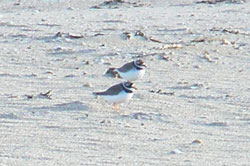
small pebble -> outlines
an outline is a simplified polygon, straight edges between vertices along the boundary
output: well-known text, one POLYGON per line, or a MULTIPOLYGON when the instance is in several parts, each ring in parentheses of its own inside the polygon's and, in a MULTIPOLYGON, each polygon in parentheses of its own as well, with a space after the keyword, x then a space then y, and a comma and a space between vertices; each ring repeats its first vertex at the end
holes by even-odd
POLYGON ((231 44, 228 40, 224 39, 222 39, 222 44, 227 45, 231 44))
POLYGON ((197 69, 202 68, 198 65, 194 65, 193 67, 197 69))
POLYGON ((132 36, 131 33, 127 32, 123 32, 122 37, 121 35, 122 39, 127 40, 127 39, 131 39, 132 36))
POLYGON ((123 126, 127 128, 131 128, 131 127, 128 123, 123 126))
POLYGON ((32 95, 24 95, 28 98, 26 99, 31 99, 35 97, 32 95))
POLYGON ((64 78, 70 78, 75 77, 75 75, 71 74, 64 76, 64 78))
POLYGON ((207 60, 209 62, 213 62, 212 58, 207 54, 204 55, 206 56, 202 57, 207 60))
POLYGON ((69 7, 66 9, 71 11, 75 9, 72 7, 69 7))
POLYGON ((56 50, 54 51, 60 51, 64 49, 60 47, 58 47, 54 49, 56 50))
POLYGON ((45 74, 52 74, 54 73, 50 71, 46 71, 48 72, 45 72, 45 74))
POLYGON ((172 154, 182 154, 183 152, 181 150, 177 149, 174 150, 169 153, 172 154))
POLYGON ((168 56, 164 55, 160 57, 162 58, 162 59, 166 61, 169 61, 170 59, 168 56))
POLYGON ((197 139, 193 141, 192 144, 201 144, 203 142, 201 140, 197 139))
POLYGON ((93 87, 91 83, 89 82, 85 84, 82 86, 90 88, 93 87))
POLYGON ((203 84, 194 84, 190 86, 190 89, 199 89, 203 87, 203 84))
POLYGON ((109 123, 110 125, 111 121, 109 120, 103 120, 99 123, 103 124, 105 123, 109 123))

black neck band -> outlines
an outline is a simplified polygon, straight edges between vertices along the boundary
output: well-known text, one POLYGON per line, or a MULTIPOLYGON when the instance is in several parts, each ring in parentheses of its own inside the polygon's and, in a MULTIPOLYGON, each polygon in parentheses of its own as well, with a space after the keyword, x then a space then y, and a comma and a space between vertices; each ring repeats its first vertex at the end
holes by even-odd
POLYGON ((133 93, 133 91, 128 89, 122 84, 122 87, 125 92, 129 93, 133 93))
POLYGON ((142 70, 144 68, 139 67, 135 64, 136 62, 133 63, 133 64, 136 69, 138 70, 142 70))

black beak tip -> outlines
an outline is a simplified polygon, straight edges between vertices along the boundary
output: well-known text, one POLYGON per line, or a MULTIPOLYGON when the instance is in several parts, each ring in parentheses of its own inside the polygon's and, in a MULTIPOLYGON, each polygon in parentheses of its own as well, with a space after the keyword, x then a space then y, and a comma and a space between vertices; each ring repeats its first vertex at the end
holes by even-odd
POLYGON ((136 90, 138 89, 134 86, 131 87, 136 90))

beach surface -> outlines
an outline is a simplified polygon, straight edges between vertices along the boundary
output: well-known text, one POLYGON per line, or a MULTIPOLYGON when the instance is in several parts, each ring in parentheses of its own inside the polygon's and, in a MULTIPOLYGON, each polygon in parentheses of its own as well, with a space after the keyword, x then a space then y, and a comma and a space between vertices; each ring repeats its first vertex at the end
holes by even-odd
POLYGON ((125 1, 81 0, 68 1, 64 0, 37 0, 23 1, 1 0, 0 5, 0 151, 0 166, 31 166, 58 165, 63 166, 76 165, 133 165, 210 166, 249 166, 250 160, 250 27, 250 1, 202 1, 182 0, 178 1, 162 0, 125 1), (100 98, 96 98, 92 93, 103 90, 124 80, 104 75, 110 67, 119 67, 140 57, 148 66, 144 78, 134 82, 138 89, 130 101, 119 105, 119 111, 113 110, 113 105, 100 98))

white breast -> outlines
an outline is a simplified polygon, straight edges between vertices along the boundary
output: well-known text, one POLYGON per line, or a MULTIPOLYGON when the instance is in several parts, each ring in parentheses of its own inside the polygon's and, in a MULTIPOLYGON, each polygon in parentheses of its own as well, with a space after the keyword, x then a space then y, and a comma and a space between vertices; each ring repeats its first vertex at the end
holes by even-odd
POLYGON ((139 79, 140 79, 144 76, 145 72, 145 71, 144 69, 140 70, 138 70, 134 68, 133 69, 128 71, 129 72, 122 73, 124 72, 119 72, 118 70, 118 72, 120 76, 128 81, 133 81, 139 79))
POLYGON ((105 100, 115 103, 119 104, 118 103, 126 102, 132 98, 133 94, 134 93, 127 93, 124 91, 121 92, 117 95, 111 95, 103 96, 105 100))

